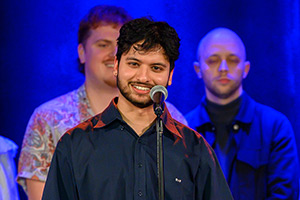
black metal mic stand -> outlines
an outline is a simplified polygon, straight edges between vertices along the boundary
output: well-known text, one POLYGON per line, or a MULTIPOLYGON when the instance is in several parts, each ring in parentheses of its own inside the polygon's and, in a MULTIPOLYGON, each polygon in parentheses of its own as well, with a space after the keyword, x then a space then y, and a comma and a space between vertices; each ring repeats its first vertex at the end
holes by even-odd
POLYGON ((157 141, 157 166, 158 186, 159 196, 159 200, 164 200, 164 166, 163 147, 163 125, 161 117, 160 119, 161 114, 162 116, 163 110, 162 106, 158 104, 154 104, 154 109, 156 116, 157 114, 156 123, 157 141))

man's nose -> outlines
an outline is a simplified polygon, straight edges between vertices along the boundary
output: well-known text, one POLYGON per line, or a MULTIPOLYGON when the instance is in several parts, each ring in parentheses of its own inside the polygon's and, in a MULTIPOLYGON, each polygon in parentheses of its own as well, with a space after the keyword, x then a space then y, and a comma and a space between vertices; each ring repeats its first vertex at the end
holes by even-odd
POLYGON ((138 81, 146 83, 147 81, 148 83, 150 79, 149 76, 149 70, 144 66, 140 66, 137 70, 136 77, 138 81))
POLYGON ((228 71, 228 66, 226 60, 222 60, 221 64, 220 64, 219 69, 220 73, 222 71, 228 71))
POLYGON ((109 56, 110 55, 112 57, 116 56, 117 50, 117 45, 112 45, 110 48, 109 56))

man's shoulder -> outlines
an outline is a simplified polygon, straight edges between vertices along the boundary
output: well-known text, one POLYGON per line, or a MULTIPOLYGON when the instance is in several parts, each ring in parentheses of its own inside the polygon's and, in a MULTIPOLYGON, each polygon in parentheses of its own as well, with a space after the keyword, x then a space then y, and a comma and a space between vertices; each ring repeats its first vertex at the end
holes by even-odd
POLYGON ((54 98, 42 104, 35 109, 35 112, 53 112, 68 111, 73 109, 77 102, 77 90, 74 90, 60 96, 54 98))
POLYGON ((290 122, 286 116, 282 113, 271 107, 258 102, 250 98, 250 99, 251 100, 246 102, 249 103, 244 105, 244 110, 239 111, 242 113, 250 113, 251 119, 250 123, 252 124, 253 130, 261 130, 265 134, 269 133, 272 134, 282 132, 288 132, 292 133, 293 131, 292 126, 290 122))
POLYGON ((101 121, 101 117, 102 113, 99 114, 94 116, 82 122, 70 129, 64 134, 71 135, 73 137, 77 137, 83 134, 88 134, 93 133, 95 129, 97 124, 98 124, 99 120, 101 121))
POLYGON ((254 100, 253 100, 255 103, 255 114, 256 116, 260 116, 264 118, 268 118, 270 120, 288 120, 286 116, 284 114, 277 110, 267 105, 265 105, 254 100))
POLYGON ((193 109, 186 114, 185 117, 188 121, 192 118, 193 118, 198 115, 200 114, 202 106, 201 102, 199 105, 198 105, 193 109))
MULTIPOLYGON (((202 115, 205 115, 201 112, 203 112, 203 108, 204 108, 201 102, 199 105, 198 105, 192 110, 185 115, 185 119, 187 120, 188 124, 190 127, 195 129, 195 128, 203 123, 204 123, 204 122, 203 118, 202 120, 200 119, 202 115)), ((205 122, 207 121, 206 119, 205 122)))
MULTIPOLYGON (((91 137, 93 137, 95 129, 98 129, 95 127, 101 117, 101 113, 97 115, 92 117, 83 122, 82 122, 66 131, 59 140, 58 144, 61 143, 63 143, 59 145, 63 146, 67 146, 71 145, 75 147, 84 144, 86 144, 86 141, 89 145, 91 142, 91 137)), ((86 148, 88 148, 87 145, 86 148)))

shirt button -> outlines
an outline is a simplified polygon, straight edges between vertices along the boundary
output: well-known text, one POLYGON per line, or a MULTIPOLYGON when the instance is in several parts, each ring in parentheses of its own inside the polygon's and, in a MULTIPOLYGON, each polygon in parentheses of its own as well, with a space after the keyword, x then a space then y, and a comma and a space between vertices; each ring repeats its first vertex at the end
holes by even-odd
POLYGON ((212 131, 215 131, 216 129, 213 125, 211 128, 212 131))
POLYGON ((139 197, 142 197, 143 195, 142 191, 139 191, 138 194, 139 197))
POLYGON ((141 143, 141 139, 139 137, 138 142, 139 143, 141 143))
POLYGON ((122 132, 124 130, 124 126, 121 126, 120 130, 121 128, 122 132))
POLYGON ((239 129, 239 125, 238 124, 234 124, 233 126, 233 130, 237 131, 239 129))
POLYGON ((138 167, 141 168, 143 166, 142 163, 138 163, 138 167))

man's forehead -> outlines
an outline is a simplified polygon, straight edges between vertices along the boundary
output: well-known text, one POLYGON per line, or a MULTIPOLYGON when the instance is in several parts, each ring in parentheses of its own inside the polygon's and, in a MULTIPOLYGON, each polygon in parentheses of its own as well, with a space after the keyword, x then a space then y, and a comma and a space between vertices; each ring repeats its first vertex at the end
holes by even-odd
POLYGON ((241 45, 240 45, 235 42, 227 41, 224 41, 220 42, 213 42, 209 43, 202 48, 201 52, 202 56, 219 55, 223 54, 224 55, 235 55, 239 57, 242 57, 244 54, 244 50, 241 45))
POLYGON ((149 54, 153 53, 162 54, 167 60, 167 56, 165 55, 165 51, 162 46, 161 47, 158 43, 158 45, 155 45, 149 48, 144 48, 143 45, 143 41, 140 41, 136 43, 131 46, 129 52, 127 53, 135 54, 137 53, 141 55, 149 54))
POLYGON ((198 56, 200 56, 200 54, 207 54, 211 53, 215 51, 220 51, 218 52, 226 51, 230 52, 231 51, 236 54, 240 54, 240 56, 245 56, 245 48, 243 43, 239 36, 234 32, 229 29, 223 28, 218 28, 211 31, 203 38, 199 44, 198 51, 198 56))
POLYGON ((123 54, 121 60, 123 57, 127 60, 138 60, 142 62, 153 63, 164 63, 165 66, 169 66, 169 60, 165 54, 163 48, 151 48, 148 50, 139 50, 134 48, 134 46, 133 44, 128 52, 123 54))
POLYGON ((92 29, 97 29, 98 27, 105 26, 110 26, 114 28, 119 30, 123 25, 122 23, 117 23, 106 21, 99 21, 99 22, 92 24, 91 30, 92 29))
POLYGON ((119 29, 114 27, 110 25, 105 25, 107 26, 99 26, 95 29, 93 29, 89 30, 89 34, 87 38, 88 41, 88 39, 94 41, 92 42, 102 41, 117 42, 117 38, 119 35, 119 29))

